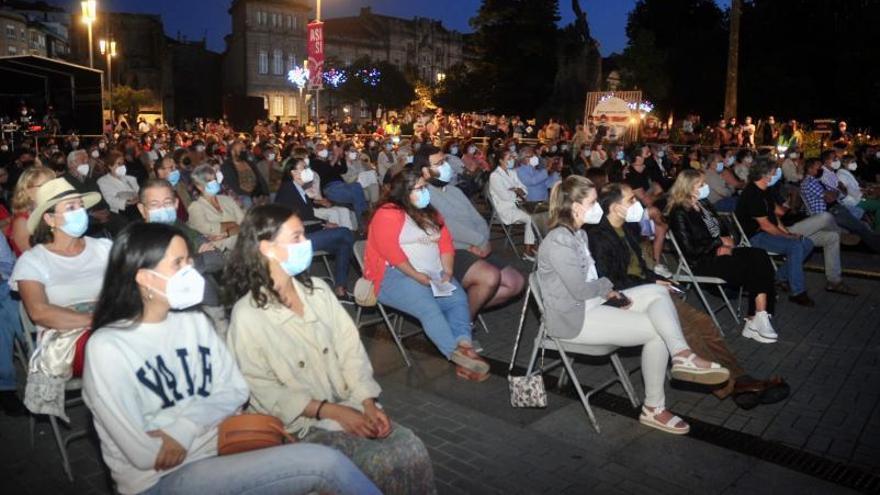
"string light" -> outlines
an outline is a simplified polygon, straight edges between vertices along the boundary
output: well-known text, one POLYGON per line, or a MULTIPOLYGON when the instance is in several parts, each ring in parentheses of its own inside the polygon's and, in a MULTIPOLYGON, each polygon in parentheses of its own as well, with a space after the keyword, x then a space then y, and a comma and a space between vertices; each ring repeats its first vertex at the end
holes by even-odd
POLYGON ((334 88, 338 88, 347 82, 348 78, 347 74, 345 69, 341 69, 331 68, 323 73, 323 79, 326 84, 334 88))
POLYGON ((304 88, 308 81, 309 77, 309 71, 306 67, 294 66, 294 68, 288 72, 288 80, 295 85, 301 90, 304 88))

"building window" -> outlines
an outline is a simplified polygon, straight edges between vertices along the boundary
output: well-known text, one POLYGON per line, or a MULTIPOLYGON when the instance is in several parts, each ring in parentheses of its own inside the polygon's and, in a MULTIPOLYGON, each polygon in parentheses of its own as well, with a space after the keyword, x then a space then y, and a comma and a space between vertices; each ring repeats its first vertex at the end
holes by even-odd
POLYGON ((293 15, 292 18, 292 26, 293 30, 298 31, 299 29, 298 17, 297 15, 293 15))
POLYGON ((292 70, 296 64, 296 59, 295 54, 289 54, 287 68, 288 72, 292 70))
POLYGON ((268 74, 268 68, 269 64, 268 61, 268 52, 260 50, 259 55, 259 65, 258 70, 259 74, 268 74))
POLYGON ((26 38, 26 34, 24 29, 20 29, 20 38, 21 40, 25 40, 26 38))
POLYGON ((264 109, 268 111, 269 109, 269 97, 266 95, 264 95, 262 96, 263 100, 264 109))
POLYGON ((268 16, 268 14, 264 11, 258 11, 257 14, 257 24, 263 26, 267 24, 268 16))
POLYGON ((7 38, 14 39, 16 35, 16 31, 14 25, 8 25, 7 23, 6 28, 7 38))
POLYGON ((288 30, 292 30, 293 28, 293 18, 291 15, 287 15, 285 21, 286 19, 286 27, 288 30))
POLYGON ((15 55, 17 52, 17 48, 14 46, 8 46, 8 53, 11 55, 15 55))
POLYGON ((272 115, 279 116, 284 115, 284 97, 277 95, 273 97, 272 108, 272 115))
POLYGON ((289 97, 288 115, 293 116, 295 115, 298 116, 298 97, 294 96, 289 97))
POLYGON ((283 57, 282 50, 276 48, 273 53, 273 73, 276 75, 283 75, 283 57))

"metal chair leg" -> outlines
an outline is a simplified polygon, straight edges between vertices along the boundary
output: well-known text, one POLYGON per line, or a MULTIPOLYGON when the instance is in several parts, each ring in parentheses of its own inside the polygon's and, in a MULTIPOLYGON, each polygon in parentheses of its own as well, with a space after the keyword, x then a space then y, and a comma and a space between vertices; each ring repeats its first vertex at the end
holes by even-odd
POLYGON ((585 395, 568 357, 565 353, 561 346, 557 344, 560 357, 571 380, 582 404, 587 413, 591 423, 597 433, 601 433, 601 431, 597 421, 589 403, 589 398, 585 395))
POLYGON ((477 317, 478 321, 480 324, 483 330, 486 334, 489 334, 490 332, 486 323, 482 315, 483 314, 478 314, 477 317))
POLYGON ((388 329, 392 336, 407 367, 411 367, 411 362, 396 329, 397 321, 393 326, 388 315, 383 305, 379 304, 377 306, 383 318, 388 329))
POLYGON ((62 464, 66 475, 72 483, 74 480, 66 448, 66 442, 61 434, 57 419, 53 416, 49 415, 49 419, 53 432, 62 460, 62 464))
POLYGON ((638 407, 639 404, 636 398, 634 388, 629 377, 629 373, 623 365, 617 353, 616 352, 611 354, 610 359, 612 366, 615 370, 620 380, 621 385, 628 397, 633 407, 638 407))

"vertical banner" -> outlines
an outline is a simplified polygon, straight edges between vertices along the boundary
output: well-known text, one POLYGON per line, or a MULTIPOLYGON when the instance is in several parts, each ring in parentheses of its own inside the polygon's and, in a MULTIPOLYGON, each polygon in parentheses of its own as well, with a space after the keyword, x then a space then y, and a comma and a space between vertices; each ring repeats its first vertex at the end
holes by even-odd
POLYGON ((323 88, 322 79, 324 60, 324 47, 323 26, 322 22, 315 21, 308 24, 308 37, 307 46, 309 79, 309 91, 323 88))

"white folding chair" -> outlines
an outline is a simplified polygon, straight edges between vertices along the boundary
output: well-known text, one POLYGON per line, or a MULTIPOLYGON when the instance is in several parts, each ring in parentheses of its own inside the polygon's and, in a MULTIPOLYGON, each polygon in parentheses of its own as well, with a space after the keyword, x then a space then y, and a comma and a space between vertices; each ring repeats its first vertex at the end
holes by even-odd
MULTIPOLYGON (((355 323, 358 328, 372 324, 384 322, 396 344, 407 367, 411 367, 411 361, 402 342, 403 339, 416 335, 424 331, 420 328, 405 334, 401 334, 403 319, 401 315, 396 311, 393 315, 395 320, 393 325, 387 310, 381 303, 377 302, 376 307, 382 317, 371 320, 362 321, 363 306, 358 305, 355 319, 355 323)), ((366 240, 359 240, 354 243, 353 250, 355 258, 362 273, 364 272, 364 256, 366 240)))
MULTIPOLYGON (((721 334, 724 335, 723 329, 716 316, 717 312, 723 310, 726 306, 737 325, 739 322, 739 316, 733 307, 723 287, 728 284, 723 278, 704 276, 698 276, 693 273, 676 240, 670 229, 666 236, 674 248, 678 261, 678 266, 674 272, 672 279, 676 284, 685 284, 689 287, 694 288, 706 310, 721 334), (701 287, 701 284, 716 286, 724 302, 724 304, 714 309, 709 303, 701 287)), ((740 288, 740 297, 743 292, 740 288)))
POLYGON ((328 276, 320 277, 330 282, 331 287, 335 286, 336 283, 334 273, 329 262, 329 258, 331 255, 328 251, 318 250, 313 252, 313 260, 317 258, 318 259, 322 260, 328 276))
MULTIPOLYGON (((88 432, 85 428, 71 431, 67 436, 62 435, 58 422, 58 418, 52 415, 48 415, 49 420, 62 461, 62 466, 67 477, 72 482, 74 478, 67 450, 67 446, 76 439, 86 436, 88 432)), ((20 317, 25 336, 25 345, 28 358, 26 362, 28 363, 35 350, 36 327, 27 313, 23 303, 19 305, 20 317)), ((65 392, 82 391, 82 379, 71 379, 65 385, 65 392)), ((30 414, 29 424, 31 445, 33 448, 36 426, 36 415, 30 414)), ((81 396, 65 400, 65 408, 75 407, 84 404, 81 396)), ((28 369, 27 363, 24 369, 28 369)))
MULTIPOLYGON (((746 235, 743 228, 736 215, 732 213, 719 212, 719 216, 730 219, 737 230, 740 238, 738 245, 740 247, 752 247, 750 241, 746 235)), ((777 264, 777 258, 784 258, 783 254, 765 250, 770 257, 775 272, 778 269, 777 264)))
POLYGON ((540 349, 552 350, 558 352, 560 359, 543 365, 540 371, 545 373, 562 364, 576 391, 594 429, 600 434, 600 428, 589 402, 590 397, 616 383, 620 383, 630 402, 634 408, 639 406, 632 383, 629 378, 629 373, 623 365, 617 354, 618 347, 613 345, 593 345, 577 344, 549 335, 545 324, 543 299, 536 272, 532 272, 529 277, 529 284, 527 288, 520 317, 518 332, 524 324, 525 317, 530 298, 534 299, 539 311, 539 327, 534 343, 527 371, 527 377, 532 374, 537 356, 540 349), (608 356, 614 372, 614 376, 603 382, 585 394, 573 368, 572 358, 568 357, 568 353, 599 357, 608 356))
POLYGON ((487 193, 489 207, 491 212, 489 223, 490 231, 494 225, 500 226, 506 238, 507 243, 511 248, 516 256, 521 257, 512 236, 512 228, 501 220, 500 216, 497 212, 494 201, 491 194, 487 193))

